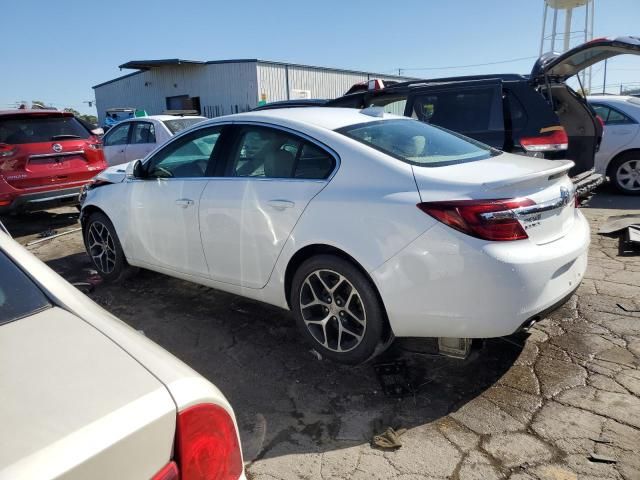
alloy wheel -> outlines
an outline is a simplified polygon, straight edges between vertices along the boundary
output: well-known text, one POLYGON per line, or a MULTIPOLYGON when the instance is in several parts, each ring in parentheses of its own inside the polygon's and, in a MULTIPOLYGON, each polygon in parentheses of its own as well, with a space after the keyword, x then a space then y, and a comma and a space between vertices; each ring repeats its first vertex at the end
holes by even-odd
POLYGON ((114 270, 116 263, 116 252, 113 238, 105 225, 99 221, 93 221, 89 227, 87 235, 87 240, 89 253, 95 264, 104 274, 109 274, 114 270))
POLYGON ((362 342, 366 329, 366 311, 360 294, 351 282, 344 276, 332 270, 322 269, 314 271, 307 276, 300 291, 299 304, 305 326, 314 338, 325 348, 334 352, 344 353, 353 350, 362 342))
POLYGON ((616 171, 616 179, 618 184, 623 188, 630 191, 640 191, 640 160, 631 159, 621 164, 616 171))

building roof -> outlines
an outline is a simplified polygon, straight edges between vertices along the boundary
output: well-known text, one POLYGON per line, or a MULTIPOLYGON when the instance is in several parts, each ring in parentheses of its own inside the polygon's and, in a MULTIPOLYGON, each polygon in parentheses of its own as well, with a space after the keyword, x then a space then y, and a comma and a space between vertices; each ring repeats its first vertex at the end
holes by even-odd
POLYGON ((119 65, 119 69, 134 69, 143 70, 155 67, 168 66, 178 65, 185 64, 191 64, 202 65, 206 63, 202 61, 188 60, 180 59, 177 58, 173 59, 144 60, 132 60, 123 64, 119 65))
POLYGON ((94 89, 141 73, 152 68, 168 66, 189 65, 204 65, 234 63, 257 63, 271 65, 277 65, 304 68, 310 68, 324 71, 362 75, 377 77, 396 78, 400 80, 415 80, 415 78, 364 71, 327 67, 309 65, 256 59, 237 59, 219 60, 203 61, 189 60, 174 58, 176 59, 142 60, 132 60, 119 66, 120 69, 135 69, 139 70, 93 86, 94 89))

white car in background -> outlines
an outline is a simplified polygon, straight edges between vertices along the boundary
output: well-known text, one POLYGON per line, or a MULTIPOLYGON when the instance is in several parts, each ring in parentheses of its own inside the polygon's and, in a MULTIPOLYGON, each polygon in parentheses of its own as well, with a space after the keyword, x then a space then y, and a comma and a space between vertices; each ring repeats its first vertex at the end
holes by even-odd
POLYGON ((112 166, 143 158, 158 146, 162 144, 181 131, 205 120, 207 117, 195 116, 154 115, 129 119, 120 122, 110 129, 103 137, 104 154, 108 164, 112 166))
POLYGON ((0 479, 119 480, 199 480, 204 478, 226 480, 244 478, 241 453, 234 413, 229 403, 217 388, 189 367, 97 305, 0 230, 0 446, 0 479))
POLYGON ((553 161, 504 153, 457 134, 409 118, 386 114, 378 107, 361 110, 317 107, 258 111, 221 117, 200 124, 177 136, 143 160, 128 164, 120 175, 101 174, 85 192, 81 216, 86 248, 100 274, 108 281, 118 280, 135 265, 292 310, 303 335, 322 355, 339 362, 360 363, 376 355, 394 336, 441 337, 440 344, 468 346, 468 339, 506 336, 533 322, 545 310, 564 300, 578 287, 586 268, 590 227, 574 202, 574 187, 567 173, 574 163, 567 160, 553 161))
POLYGON ((629 96, 605 95, 599 95, 586 98, 604 123, 604 129, 603 138, 595 160, 595 167, 597 172, 608 176, 612 184, 622 193, 634 195, 640 195, 640 98, 629 96))

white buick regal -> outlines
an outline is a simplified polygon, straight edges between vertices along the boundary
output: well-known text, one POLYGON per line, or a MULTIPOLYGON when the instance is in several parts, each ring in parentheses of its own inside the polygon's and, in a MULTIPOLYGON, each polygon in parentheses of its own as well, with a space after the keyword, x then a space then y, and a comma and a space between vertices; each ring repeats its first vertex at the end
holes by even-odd
POLYGON ((235 480, 244 478, 241 452, 233 410, 221 392, 208 381, 170 354, 102 309, 15 242, 0 230, 0 479, 121 480, 235 480))
POLYGON ((206 121, 180 134, 160 149, 119 171, 108 170, 84 191, 81 217, 86 247, 97 269, 108 280, 118 280, 137 266, 291 309, 303 334, 320 353, 338 362, 359 363, 373 356, 393 337, 440 337, 442 345, 469 344, 465 339, 504 336, 532 323, 544 311, 560 303, 576 289, 586 269, 589 228, 584 216, 575 208, 573 186, 567 175, 572 161, 552 161, 504 153, 448 131, 407 118, 390 115, 374 109, 297 108, 244 113, 206 121))

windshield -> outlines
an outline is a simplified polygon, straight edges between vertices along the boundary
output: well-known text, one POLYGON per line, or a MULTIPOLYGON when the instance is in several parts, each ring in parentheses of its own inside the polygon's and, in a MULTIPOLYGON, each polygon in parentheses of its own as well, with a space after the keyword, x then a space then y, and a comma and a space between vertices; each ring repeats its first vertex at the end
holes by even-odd
POLYGON ((33 314, 50 306, 50 303, 44 294, 7 256, 0 252, 0 284, 0 325, 33 314))
POLYGON ((194 117, 190 118, 178 118, 170 120, 165 120, 163 122, 173 135, 200 122, 204 121, 204 118, 198 117, 194 117))
POLYGON ((501 153, 484 144, 450 131, 415 120, 404 119, 371 122, 343 127, 338 132, 398 159, 410 164, 428 167, 435 167, 482 160, 501 153))
POLYGON ((0 143, 13 144, 21 144, 45 142, 60 140, 87 139, 91 134, 89 130, 79 123, 77 119, 71 116, 52 116, 26 115, 19 117, 11 117, 0 120, 0 143))

